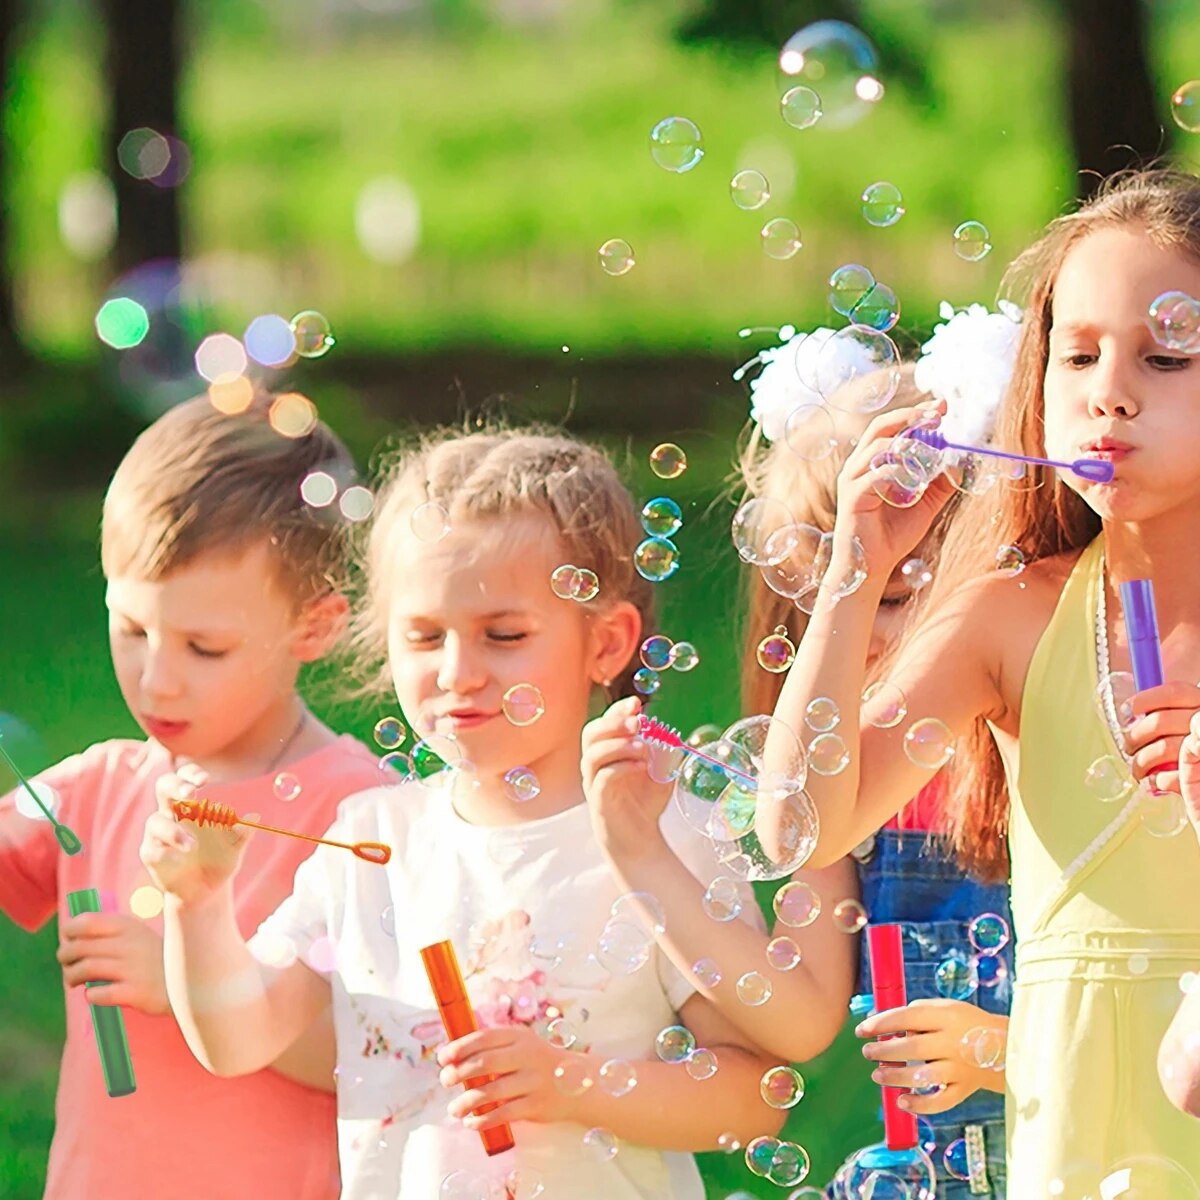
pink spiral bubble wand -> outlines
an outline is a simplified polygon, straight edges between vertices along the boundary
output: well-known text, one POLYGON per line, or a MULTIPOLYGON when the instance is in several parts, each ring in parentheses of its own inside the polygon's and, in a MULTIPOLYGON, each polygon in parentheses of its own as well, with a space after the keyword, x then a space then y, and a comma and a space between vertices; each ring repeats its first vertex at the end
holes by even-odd
POLYGON ((728 775, 734 776, 747 783, 753 788, 757 788, 758 782, 755 778, 745 773, 685 742, 677 730, 656 719, 639 714, 640 735, 644 739, 669 748, 678 749, 689 755, 703 760, 728 775))

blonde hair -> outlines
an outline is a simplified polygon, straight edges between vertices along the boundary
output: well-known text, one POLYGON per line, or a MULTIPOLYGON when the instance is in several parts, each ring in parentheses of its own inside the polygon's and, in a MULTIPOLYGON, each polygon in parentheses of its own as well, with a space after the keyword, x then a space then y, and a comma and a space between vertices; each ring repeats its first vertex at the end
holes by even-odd
MULTIPOLYGON (((869 376, 851 382, 834 398, 844 408, 828 408, 837 447, 817 458, 827 442, 829 429, 814 422, 789 435, 789 440, 769 444, 756 424, 753 428, 739 462, 739 474, 746 498, 767 497, 783 502, 795 521, 829 533, 834 527, 838 475, 852 447, 877 413, 862 415, 845 411, 854 406, 854 397, 877 383, 869 376)), ((810 618, 792 601, 771 590, 756 567, 746 571, 746 622, 741 677, 742 710, 748 713, 768 713, 773 711, 783 685, 784 675, 767 672, 758 664, 756 650, 761 639, 779 626, 785 627, 793 644, 799 644, 810 618)), ((910 406, 924 398, 913 383, 913 366, 905 364, 895 396, 880 411, 910 406)), ((930 567, 935 566, 942 533, 952 514, 946 509, 917 552, 930 567)), ((949 510, 958 507, 952 500, 949 510)))
POLYGON ((177 405, 141 433, 115 472, 104 499, 101 535, 101 561, 106 577, 129 573, 154 581, 210 552, 240 552, 261 541, 268 544, 279 584, 296 606, 344 585, 348 545, 337 507, 316 510, 305 502, 301 488, 308 474, 321 469, 343 486, 354 474, 353 460, 342 442, 320 421, 302 436, 286 436, 271 426, 272 396, 259 393, 243 413, 220 413, 205 395, 177 405))
MULTIPOLYGON (((548 520, 561 542, 566 563, 595 572, 600 590, 595 600, 583 602, 586 609, 621 601, 632 602, 641 616, 643 637, 655 630, 654 586, 634 569, 634 550, 644 536, 636 504, 605 453, 554 430, 529 427, 509 429, 493 428, 469 432, 446 427, 429 434, 414 448, 401 451, 383 471, 365 554, 365 592, 355 619, 354 660, 367 670, 367 690, 386 688, 386 647, 391 578, 397 566, 393 558, 397 529, 409 524, 415 509, 426 502, 441 506, 452 526, 461 522, 535 514, 548 520)), ((639 665, 636 656, 612 685, 613 698, 633 694, 632 675, 639 665)))
MULTIPOLYGON (((1005 289, 1022 301, 1025 314, 1012 382, 997 416, 996 443, 1027 455, 1044 456, 1044 384, 1056 278, 1070 248, 1097 229, 1130 226, 1142 229, 1156 245, 1174 248, 1200 261, 1200 181, 1191 175, 1165 170, 1127 172, 1108 181, 1100 192, 1075 212, 1055 219, 1040 239, 1015 260, 1005 278, 1005 289)), ((994 571, 996 548, 1007 544, 1019 547, 1028 563, 1082 549, 1101 532, 1101 518, 1051 469, 1033 468, 1026 487, 1007 486, 996 489, 990 503, 982 499, 969 506, 948 537, 942 554, 948 568, 936 575, 922 620, 929 620, 940 604, 972 578, 994 571)), ((1007 872, 1007 831, 1009 803, 1002 761, 986 723, 980 718, 955 755, 951 777, 951 832, 960 861, 983 878, 1002 878, 1007 872)))

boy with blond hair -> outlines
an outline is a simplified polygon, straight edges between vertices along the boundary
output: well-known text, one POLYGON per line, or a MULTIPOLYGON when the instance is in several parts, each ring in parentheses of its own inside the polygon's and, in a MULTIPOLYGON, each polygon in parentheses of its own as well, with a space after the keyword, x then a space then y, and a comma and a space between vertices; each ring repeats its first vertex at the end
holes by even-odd
MULTIPOLYGON (((244 413, 221 414, 205 396, 177 406, 143 432, 121 464, 105 497, 101 544, 112 660, 124 701, 148 739, 115 739, 94 745, 37 776, 59 819, 82 839, 82 853, 63 854, 50 822, 31 817, 19 791, 0 799, 0 910, 32 932, 57 913, 68 1019, 45 1196, 49 1200, 244 1200, 330 1200, 339 1194, 332 1070, 298 1043, 267 1069, 237 1080, 211 1076, 193 1059, 170 1012, 162 965, 161 900, 138 856, 145 820, 156 807, 155 782, 168 772, 189 771, 205 797, 271 824, 318 836, 332 823, 340 799, 380 783, 375 757, 354 738, 337 736, 309 712, 296 687, 301 666, 327 655, 343 630, 349 605, 340 590, 346 547, 336 508, 306 505, 301 487, 318 471, 344 483, 354 469, 344 445, 319 421, 298 437, 276 428, 269 396, 258 396, 244 413), (137 1087, 129 1097, 107 1096, 88 1005, 122 1005, 137 1087), (106 911, 68 916, 68 892, 99 888, 106 911)), ((312 848, 307 841, 261 834, 251 839, 234 901, 238 925, 248 937, 290 892, 295 869, 312 848)))

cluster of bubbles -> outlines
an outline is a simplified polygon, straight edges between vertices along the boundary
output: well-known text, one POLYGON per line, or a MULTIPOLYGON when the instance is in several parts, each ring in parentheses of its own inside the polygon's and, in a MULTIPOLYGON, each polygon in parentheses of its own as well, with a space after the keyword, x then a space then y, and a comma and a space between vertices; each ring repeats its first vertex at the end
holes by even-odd
POLYGON ((744 1154, 747 1168, 755 1175, 779 1186, 792 1186, 802 1183, 809 1173, 811 1166, 809 1155, 805 1149, 796 1143, 769 1136, 760 1136, 747 1143, 744 1154))
POLYGON ((657 634, 646 638, 640 646, 639 658, 642 665, 636 670, 633 679, 635 689, 642 695, 651 695, 657 692, 661 686, 661 673, 669 669, 684 673, 692 671, 700 663, 700 656, 694 645, 687 641, 675 642, 665 635, 657 634))
POLYGON ((1147 312, 1146 323, 1156 340, 1165 348, 1189 354, 1200 353, 1200 301, 1185 292, 1174 290, 1159 294, 1151 303, 1147 312))
POLYGON ((582 603, 592 600, 598 595, 600 588, 598 577, 595 572, 587 568, 578 567, 573 564, 562 564, 552 572, 550 582, 554 595, 561 599, 575 600, 582 603))
MULTIPOLYGON (((955 449, 938 449, 922 439, 923 432, 936 429, 937 417, 931 416, 896 434, 886 449, 876 454, 871 463, 871 485, 877 496, 893 508, 909 508, 919 503, 935 478, 944 474, 955 489, 970 497, 985 494, 1002 478, 1001 469, 993 457, 955 449)), ((1015 547, 1002 547, 997 555, 998 565, 1002 553, 1006 557, 1015 550, 1016 574, 1023 566, 1023 557, 1015 547)))

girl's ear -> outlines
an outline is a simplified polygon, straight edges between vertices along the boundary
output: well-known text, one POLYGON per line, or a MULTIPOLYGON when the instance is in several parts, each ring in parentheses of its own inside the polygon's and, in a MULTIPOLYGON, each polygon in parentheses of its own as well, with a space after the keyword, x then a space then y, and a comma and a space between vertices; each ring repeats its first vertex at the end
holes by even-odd
POLYGON ((636 606, 627 601, 620 601, 592 615, 591 624, 591 660, 589 666, 591 682, 606 685, 626 669, 640 642, 642 629, 641 615, 636 606))
POLYGON ((291 646, 291 654, 302 663, 314 662, 326 656, 333 648, 346 629, 349 616, 349 603, 346 597, 338 592, 332 592, 309 602, 301 611, 296 621, 291 646))

